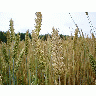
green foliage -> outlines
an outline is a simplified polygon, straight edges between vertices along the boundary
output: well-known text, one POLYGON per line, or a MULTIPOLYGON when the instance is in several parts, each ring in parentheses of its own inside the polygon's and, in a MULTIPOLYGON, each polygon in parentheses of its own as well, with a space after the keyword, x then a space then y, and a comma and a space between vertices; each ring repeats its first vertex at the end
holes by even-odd
POLYGON ((1 42, 1 41, 6 43, 7 42, 6 33, 7 32, 4 32, 0 31, 0 44, 1 42))
MULTIPOLYGON (((0 41, 5 42, 6 44, 7 40, 6 33, 8 32, 4 32, 0 31, 0 41)), ((47 42, 48 34, 42 35, 43 34, 39 35, 39 38, 43 40, 44 42, 46 40, 47 42)), ((27 33, 21 33, 19 32, 20 37, 20 41, 24 40, 25 42, 25 34, 27 33)), ((60 34, 60 38, 65 39, 66 41, 67 37, 71 37, 67 35, 64 35, 60 34)), ((32 39, 30 32, 29 34, 29 38, 32 39)), ((51 39, 51 34, 49 34, 49 35, 51 39)), ((15 35, 16 36, 17 36, 16 32, 15 35)), ((73 40, 73 37, 72 38, 73 40)))
POLYGON ((96 78, 96 61, 90 53, 89 57, 90 59, 90 63, 92 67, 93 71, 95 74, 95 80, 96 78))
POLYGON ((20 35, 20 39, 21 41, 24 40, 25 42, 25 33, 21 33, 20 35))

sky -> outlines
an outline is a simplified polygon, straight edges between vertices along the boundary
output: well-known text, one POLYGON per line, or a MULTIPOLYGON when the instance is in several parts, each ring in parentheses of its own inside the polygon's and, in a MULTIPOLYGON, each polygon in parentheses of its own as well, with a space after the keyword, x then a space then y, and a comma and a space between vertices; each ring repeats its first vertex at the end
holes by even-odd
MULTIPOLYGON (((31 3, 25 0, 25 1, 20 0, 19 4, 18 1, 18 0, 14 2, 10 0, 8 1, 9 5, 4 3, 5 0, 1 3, 5 4, 5 6, 9 6, 2 11, 1 9, 0 12, 0 31, 7 31, 9 28, 9 22, 11 18, 14 21, 14 25, 15 33, 22 32, 20 33, 24 33, 29 29, 30 34, 35 28, 34 26, 35 22, 35 17, 36 19, 35 13, 37 12, 41 12, 42 15, 42 22, 40 34, 47 34, 47 33, 51 34, 52 30, 52 27, 57 28, 59 32, 59 34, 68 35, 74 35, 74 32, 76 28, 73 21, 72 20, 69 14, 70 12, 73 19, 78 26, 81 31, 81 28, 84 34, 88 34, 89 38, 91 36, 90 31, 91 30, 89 22, 85 13, 87 11, 81 10, 80 11, 76 10, 75 12, 71 10, 66 11, 64 10, 58 9, 62 6, 64 6, 61 2, 60 4, 56 1, 51 3, 47 2, 46 2, 42 0, 44 4, 43 8, 41 6, 41 11, 39 10, 35 10, 40 8, 38 7, 43 5, 38 4, 41 2, 37 0, 35 1, 36 2, 31 3), (52 3, 54 3, 54 6, 52 6, 52 3), (36 1, 37 1, 39 2, 37 3, 36 1), (54 7, 55 5, 55 9, 54 7), (7 9, 8 7, 8 11, 7 9), (37 5, 34 5, 35 4, 37 5), (48 5, 50 6, 47 6, 48 5), (47 7, 49 8, 46 8, 47 7), (33 10, 30 10, 31 9, 33 10)), ((96 27, 96 12, 92 12, 94 11, 90 12, 89 11, 89 16, 94 28, 96 27)), ((63 9, 66 8, 65 6, 63 9)), ((3 8, 2 4, 1 5, 3 8)))

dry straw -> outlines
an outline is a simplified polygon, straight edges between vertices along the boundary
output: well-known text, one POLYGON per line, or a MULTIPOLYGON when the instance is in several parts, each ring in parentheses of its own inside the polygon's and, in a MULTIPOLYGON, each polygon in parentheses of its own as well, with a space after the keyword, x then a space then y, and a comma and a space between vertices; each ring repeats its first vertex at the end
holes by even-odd
POLYGON ((58 32, 57 28, 56 31, 53 26, 52 31, 53 29, 52 34, 52 44, 51 42, 52 46, 52 60, 53 70, 53 74, 56 76, 54 77, 56 80, 53 81, 55 82, 57 80, 58 84, 61 84, 61 80, 60 79, 62 79, 61 75, 62 76, 63 73, 64 75, 65 66, 64 68, 65 65, 63 61, 64 59, 63 52, 62 39, 61 41, 60 37, 58 33, 58 32), (58 79, 59 79, 59 80, 58 80, 58 79))
POLYGON ((3 52, 4 58, 6 63, 9 64, 9 59, 7 54, 6 45, 7 44, 3 43, 3 52))
POLYGON ((27 57, 28 52, 29 42, 29 30, 27 30, 25 37, 25 54, 27 57))
POLYGON ((17 71, 22 62, 22 58, 25 50, 25 48, 23 48, 20 53, 19 56, 19 58, 17 59, 15 73, 17 71))
POLYGON ((36 18, 35 20, 36 24, 35 28, 32 32, 32 43, 29 37, 29 30, 27 30, 25 38, 25 42, 24 40, 20 41, 20 37, 19 32, 16 37, 15 34, 13 26, 13 21, 11 18, 10 23, 10 30, 7 31, 7 44, 5 43, 0 44, 0 71, 1 69, 0 76, 0 84, 18 84, 22 85, 20 84, 26 85, 24 84, 47 85, 55 85, 53 84, 60 85, 68 84, 71 85, 94 85, 96 80, 96 59, 96 39, 94 35, 95 34, 92 34, 92 38, 85 38, 82 29, 80 33, 78 26, 76 30, 75 31, 75 36, 67 37, 69 36, 65 37, 68 38, 65 40, 60 38, 60 36, 58 30, 53 27, 51 37, 48 34, 48 38, 44 41, 38 37, 41 29, 42 16, 41 12, 36 12, 36 18), (80 37, 78 37, 78 32, 80 35, 80 37), (71 38, 73 37, 73 41, 71 38), (88 54, 90 53, 91 55, 88 54))
POLYGON ((37 85, 39 81, 38 80, 38 76, 39 72, 36 72, 39 70, 38 66, 40 65, 38 65, 40 61, 40 57, 39 54, 41 53, 39 47, 40 49, 40 42, 39 37, 39 33, 41 29, 40 26, 41 28, 42 16, 41 12, 36 12, 35 14, 37 18, 35 18, 36 25, 35 26, 36 29, 32 31, 32 43, 34 47, 34 49, 33 49, 35 53, 34 56, 35 54, 35 75, 36 79, 35 80, 35 84, 37 85))

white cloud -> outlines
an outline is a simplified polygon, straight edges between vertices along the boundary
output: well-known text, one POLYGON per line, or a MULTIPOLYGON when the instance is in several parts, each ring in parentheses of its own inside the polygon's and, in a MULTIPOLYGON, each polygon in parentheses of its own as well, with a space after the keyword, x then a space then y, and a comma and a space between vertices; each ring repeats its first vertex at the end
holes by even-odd
MULTIPOLYGON (((88 25, 88 21, 84 12, 82 13, 83 12, 81 11, 86 11, 86 9, 89 11, 91 10, 94 11, 93 9, 90 9, 94 6, 94 3, 92 7, 91 5, 89 9, 89 5, 92 4, 88 1, 86 4, 86 8, 85 6, 84 2, 86 2, 86 0, 85 1, 83 0, 83 4, 82 1, 82 0, 77 2, 77 0, 47 0, 49 1, 43 0, 2 0, 2 2, 0 2, 0 11, 1 12, 6 12, 2 14, 4 15, 2 17, 1 13, 0 14, 0 30, 2 30, 7 31, 9 27, 9 20, 12 18, 14 22, 15 33, 16 32, 20 31, 25 33, 28 28, 30 31, 34 29, 35 20, 34 22, 35 16, 35 12, 41 12, 43 16, 41 31, 40 33, 43 34, 47 33, 51 33, 52 29, 53 26, 58 29, 59 27, 59 32, 62 33, 66 34, 70 34, 70 31, 72 31, 74 32, 75 28, 74 24, 69 16, 68 11, 71 12, 71 13, 74 20, 75 20, 75 23, 80 27, 78 28, 82 28, 84 32, 86 32, 90 31, 90 25, 88 25), (69 30, 69 27, 73 28, 74 30, 69 30), (72 12, 77 12, 76 14, 72 13, 72 12), (79 8, 79 5, 83 5, 81 6, 79 8), (82 12, 81 13, 79 13, 78 12, 82 12), (64 13, 65 12, 66 12, 68 13, 64 13)), ((91 20, 94 26, 96 26, 95 23, 96 18, 96 14, 92 13, 89 13, 91 20)))

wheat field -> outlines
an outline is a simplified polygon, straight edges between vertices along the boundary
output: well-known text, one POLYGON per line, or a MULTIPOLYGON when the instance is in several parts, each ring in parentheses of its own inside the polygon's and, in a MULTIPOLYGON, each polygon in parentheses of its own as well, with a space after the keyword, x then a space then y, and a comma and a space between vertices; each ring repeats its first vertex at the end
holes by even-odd
POLYGON ((7 43, 1 42, 0 47, 0 84, 3 85, 95 85, 96 83, 96 38, 92 32, 92 38, 86 37, 88 38, 85 38, 83 32, 79 30, 78 26, 77 29, 76 29, 72 41, 72 36, 69 37, 65 40, 61 38, 60 37, 58 30, 53 27, 51 37, 53 38, 50 38, 49 34, 47 40, 44 41, 38 37, 41 29, 42 16, 41 12, 36 12, 36 14, 37 18, 35 19, 36 25, 34 30, 32 30, 32 34, 31 35, 32 39, 29 38, 29 30, 26 31, 25 42, 24 40, 20 41, 20 34, 17 34, 17 36, 15 36, 13 20, 11 18, 10 23, 10 28, 7 32, 7 43), (80 37, 77 37, 79 33, 80 37))

